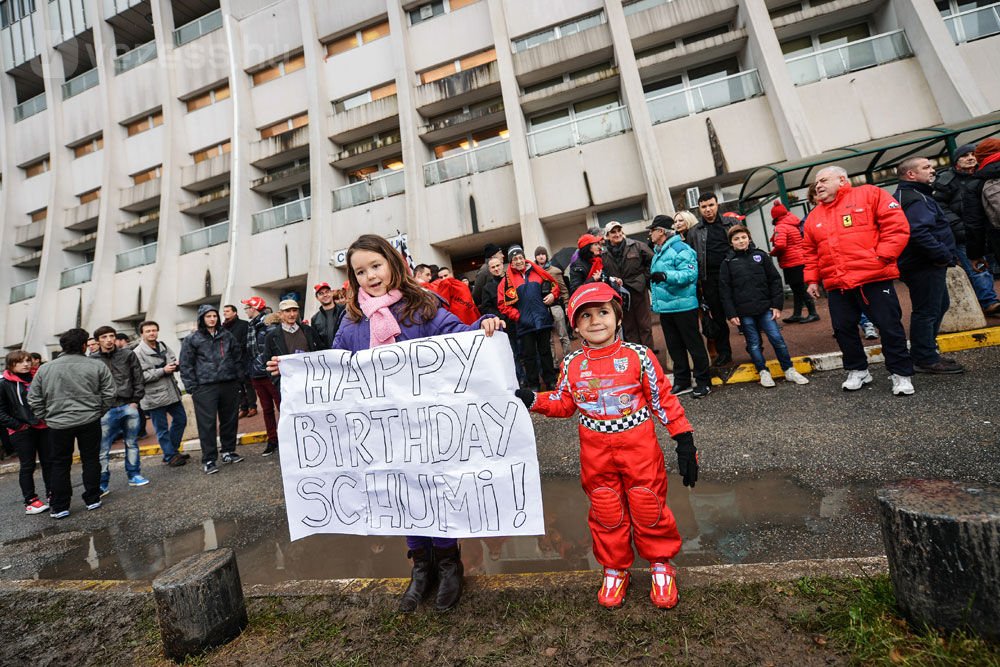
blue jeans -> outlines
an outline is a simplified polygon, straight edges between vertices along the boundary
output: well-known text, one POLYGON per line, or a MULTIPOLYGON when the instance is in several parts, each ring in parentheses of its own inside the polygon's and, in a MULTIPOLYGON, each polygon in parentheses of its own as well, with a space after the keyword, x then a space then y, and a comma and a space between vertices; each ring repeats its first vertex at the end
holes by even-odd
POLYGON ((149 409, 147 413, 153 424, 160 447, 162 451, 163 461, 167 461, 177 454, 187 423, 186 414, 182 403, 179 401, 172 404, 157 408, 149 409), (167 417, 168 413, 170 417, 169 429, 167 417))
POLYGON ((766 363, 762 351, 762 344, 761 333, 765 334, 773 347, 782 370, 787 370, 793 366, 786 344, 780 332, 777 320, 772 319, 770 310, 756 316, 741 316, 740 318, 746 343, 746 348, 754 365, 758 372, 766 369, 766 363))
POLYGON ((112 444, 119 431, 124 434, 126 454, 125 468, 127 477, 131 478, 140 473, 140 457, 137 439, 139 426, 139 416, 137 408, 130 405, 124 405, 111 408, 101 419, 102 436, 99 456, 101 468, 101 484, 105 485, 110 481, 109 462, 109 455, 112 444))
POLYGON ((936 340, 942 319, 950 304, 946 281, 946 267, 932 267, 926 269, 906 272, 900 277, 909 289, 912 308, 910 324, 910 354, 914 363, 921 365, 930 365, 940 361, 936 340))
POLYGON ((968 257, 965 244, 956 244, 957 253, 962 266, 966 273, 973 288, 980 305, 984 308, 998 302, 998 297, 995 290, 993 276, 989 271, 988 267, 981 272, 975 272, 968 257))

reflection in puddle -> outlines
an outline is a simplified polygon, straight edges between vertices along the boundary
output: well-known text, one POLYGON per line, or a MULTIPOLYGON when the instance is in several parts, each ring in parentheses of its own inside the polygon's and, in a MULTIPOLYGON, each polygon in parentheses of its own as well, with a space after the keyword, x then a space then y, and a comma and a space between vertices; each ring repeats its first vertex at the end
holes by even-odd
MULTIPOLYGON (((277 521, 269 532, 250 540, 238 520, 207 520, 195 528, 146 545, 135 546, 125 525, 111 526, 82 539, 59 560, 37 573, 43 579, 118 579, 151 580, 160 572, 193 553, 228 545, 236 550, 243 583, 273 583, 289 580, 364 577, 405 577, 410 574, 404 538, 316 535, 291 543, 285 521, 277 521)), ((676 561, 683 566, 786 559, 782 544, 762 545, 765 540, 753 538, 761 531, 782 531, 786 535, 812 537, 827 532, 831 521, 850 513, 871 514, 874 505, 871 488, 836 489, 823 495, 800 486, 785 477, 774 476, 723 484, 702 482, 692 491, 675 482, 670 488, 669 501, 685 543, 676 561)), ((587 522, 588 502, 575 478, 542 479, 546 534, 538 537, 505 537, 462 540, 462 554, 467 574, 517 573, 596 569, 587 522)), ((797 554, 793 557, 834 557, 840 555, 825 549, 823 553, 797 554)), ((647 565, 637 558, 638 567, 647 565)))

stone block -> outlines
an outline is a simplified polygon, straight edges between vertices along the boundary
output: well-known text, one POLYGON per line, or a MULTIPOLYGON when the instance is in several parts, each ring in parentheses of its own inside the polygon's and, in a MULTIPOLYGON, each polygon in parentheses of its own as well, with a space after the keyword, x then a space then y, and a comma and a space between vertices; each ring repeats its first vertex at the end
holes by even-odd
POLYGON ((948 268, 947 275, 947 283, 950 306, 943 319, 940 329, 940 333, 951 333, 986 327, 986 320, 969 279, 964 270, 959 266, 948 268))

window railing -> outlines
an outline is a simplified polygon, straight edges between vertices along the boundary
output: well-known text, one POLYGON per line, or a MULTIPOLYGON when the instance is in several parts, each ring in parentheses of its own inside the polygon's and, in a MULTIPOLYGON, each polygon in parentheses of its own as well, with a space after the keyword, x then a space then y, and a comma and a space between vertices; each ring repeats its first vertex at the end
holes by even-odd
POLYGON ((157 250, 157 241, 149 244, 117 254, 116 257, 116 273, 123 272, 138 267, 155 263, 157 250))
POLYGON ((512 40, 512 44, 515 52, 521 52, 551 41, 557 40, 607 22, 603 11, 586 16, 534 33, 512 40))
POLYGON ((99 82, 99 77, 97 67, 87 71, 65 82, 62 86, 63 99, 68 99, 88 89, 95 87, 99 82))
POLYGON ((630 129, 630 122, 627 110, 623 105, 608 110, 576 117, 575 119, 533 131, 528 134, 529 148, 532 156, 539 156, 621 134, 630 129))
POLYGON ((25 282, 13 285, 10 291, 10 303, 15 303, 35 297, 37 289, 37 279, 33 279, 25 282))
POLYGON ((638 0, 635 2, 623 5, 623 11, 626 16, 637 13, 656 6, 671 2, 674 0, 638 0))
POLYGON ((425 184, 429 186, 473 174, 498 168, 511 163, 510 140, 502 140, 453 155, 430 161, 424 165, 425 184))
POLYGON ((708 110, 726 106, 762 95, 763 91, 757 70, 755 69, 685 88, 649 97, 647 101, 652 121, 654 124, 668 121, 708 110))
POLYGON ((311 215, 311 196, 264 210, 252 215, 252 233, 255 234, 303 221, 309 219, 311 215))
POLYGON ((181 247, 180 254, 185 254, 213 246, 222 244, 228 242, 229 238, 229 221, 224 221, 201 229, 181 235, 180 239, 181 243, 181 247))
POLYGON ((114 16, 122 12, 131 7, 141 4, 143 0, 105 0, 105 14, 108 18, 114 16))
POLYGON ((19 122, 46 109, 47 105, 45 93, 44 92, 14 107, 14 122, 19 122))
POLYGON ((794 85, 802 85, 895 61, 911 56, 912 53, 903 29, 847 43, 849 44, 827 48, 786 60, 794 85))
POLYGON ((149 61, 154 60, 157 56, 155 41, 151 41, 127 52, 118 57, 114 61, 115 74, 121 74, 149 61))
POLYGON ((337 188, 332 191, 333 199, 333 212, 361 205, 398 194, 403 193, 405 189, 404 171, 400 169, 393 171, 385 172, 348 185, 337 188))
POLYGON ((180 27, 174 30, 173 35, 175 47, 183 45, 221 28, 223 24, 223 18, 220 8, 180 27))
POLYGON ((985 37, 1000 33, 1000 2, 994 4, 957 13, 944 19, 947 27, 956 44, 973 41, 985 37))
POLYGON ((62 271, 60 277, 60 289, 61 289, 88 282, 92 279, 93 262, 89 262, 84 264, 62 271))

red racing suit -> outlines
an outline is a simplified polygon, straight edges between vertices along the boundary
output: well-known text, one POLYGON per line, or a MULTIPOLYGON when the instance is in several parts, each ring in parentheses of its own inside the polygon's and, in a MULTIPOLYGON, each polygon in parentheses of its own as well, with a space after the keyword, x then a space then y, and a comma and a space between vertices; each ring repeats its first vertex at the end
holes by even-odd
POLYGON ((580 441, 581 483, 591 503, 588 519, 596 560, 606 568, 625 569, 633 564, 632 540, 641 557, 651 562, 664 561, 674 556, 681 548, 681 539, 672 513, 666 503, 667 489, 665 461, 657 440, 651 413, 665 425, 672 437, 693 430, 678 399, 670 393, 671 386, 654 355, 644 346, 618 340, 610 346, 598 349, 584 348, 564 357, 556 390, 536 395, 531 411, 551 417, 570 417, 578 408, 581 413, 579 429, 580 441))

